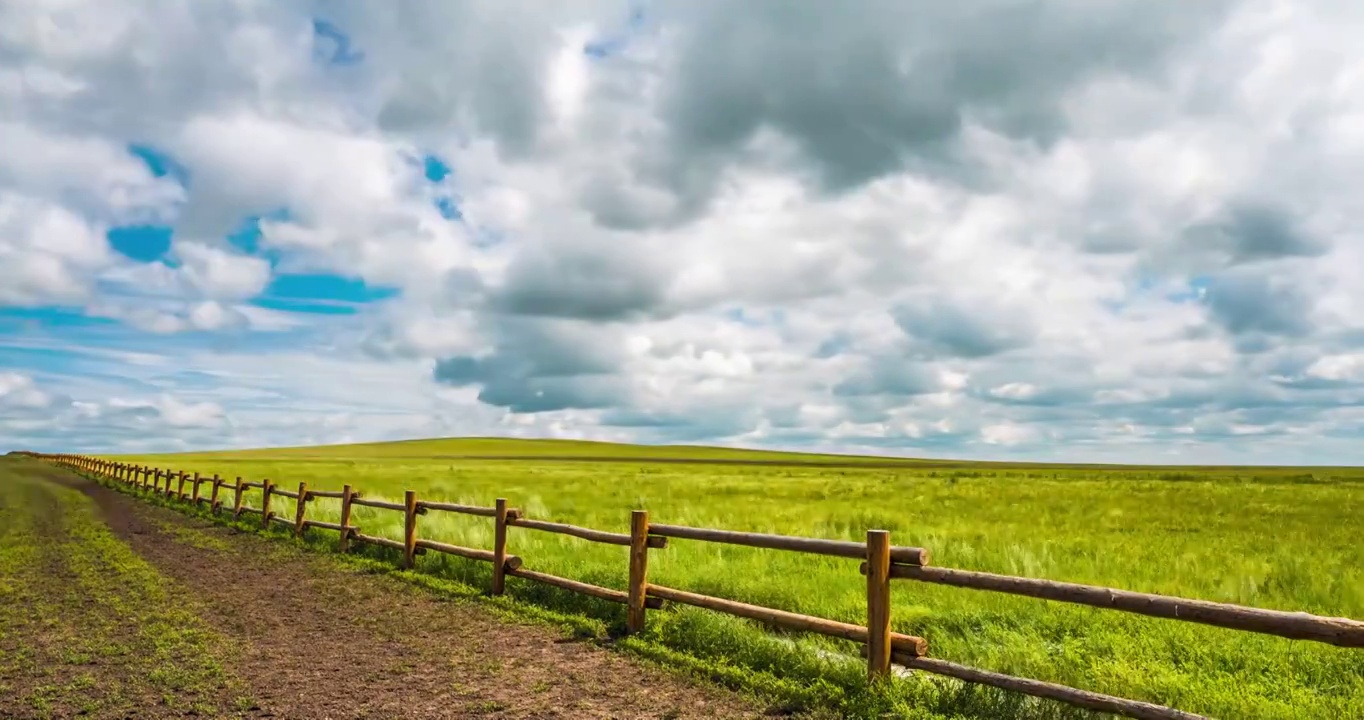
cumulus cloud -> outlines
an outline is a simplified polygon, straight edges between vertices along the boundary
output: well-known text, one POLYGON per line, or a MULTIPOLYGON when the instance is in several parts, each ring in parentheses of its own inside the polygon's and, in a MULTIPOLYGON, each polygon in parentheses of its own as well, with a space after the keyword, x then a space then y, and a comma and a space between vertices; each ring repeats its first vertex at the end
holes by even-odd
MULTIPOLYGON (((375 3, 349 0, 314 6, 230 0, 205 4, 0 6, 0 136, 21 139, 0 149, 0 306, 69 307, 122 323, 121 343, 187 331, 219 351, 244 337, 303 376, 311 354, 385 380, 355 388, 307 382, 311 423, 345 437, 466 431, 664 441, 696 440, 960 455, 1151 458, 1304 457, 1357 429, 1364 330, 1364 244, 1356 195, 1364 176, 1364 57, 1356 42, 1364 17, 1350 3, 1226 0, 1165 7, 1136 2, 870 2, 848 8, 766 2, 375 3), (284 273, 329 273, 394 292, 353 316, 299 318, 254 302, 284 273), (134 264, 109 248, 104 231, 125 223, 168 223, 175 237, 163 262, 134 264), (128 150, 136 145, 164 156, 160 173, 128 150)), ((123 408, 184 438, 231 417, 241 443, 256 437, 235 422, 302 435, 289 382, 237 373, 232 382, 264 389, 239 422, 234 403, 206 399, 123 408)), ((166 381, 150 378, 141 398, 157 398, 166 381)))

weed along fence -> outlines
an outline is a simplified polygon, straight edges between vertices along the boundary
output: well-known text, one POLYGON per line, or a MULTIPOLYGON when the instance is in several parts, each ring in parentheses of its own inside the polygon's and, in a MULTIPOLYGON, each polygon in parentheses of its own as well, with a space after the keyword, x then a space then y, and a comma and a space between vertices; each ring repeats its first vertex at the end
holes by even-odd
POLYGON ((891 632, 891 594, 894 581, 914 581, 1018 595, 1353 648, 1364 648, 1364 622, 1119 590, 1109 588, 931 566, 926 548, 892 546, 888 531, 868 530, 865 542, 818 539, 651 523, 647 510, 632 511, 629 533, 616 533, 526 517, 502 498, 489 507, 423 500, 408 490, 401 502, 367 498, 347 484, 339 491, 310 490, 304 482, 287 488, 269 480, 253 482, 112 462, 83 455, 30 455, 91 476, 206 508, 215 515, 230 512, 234 518, 258 515, 261 528, 282 524, 298 536, 310 528, 337 532, 337 549, 344 553, 356 542, 398 550, 404 567, 414 567, 417 556, 435 551, 492 564, 491 594, 503 594, 507 575, 626 605, 627 632, 644 630, 647 611, 661 609, 666 602, 695 606, 784 628, 842 638, 861 644, 872 681, 890 677, 893 665, 1050 699, 1093 710, 1135 718, 1192 720, 1201 716, 1167 707, 974 668, 926 656, 928 647, 923 638, 891 632), (866 583, 867 623, 854 624, 779 610, 652 584, 647 580, 650 551, 664 551, 673 540, 718 543, 829 556, 858 561, 866 583), (622 591, 528 569, 524 558, 509 552, 509 528, 557 534, 629 548, 628 587, 622 591), (492 549, 462 547, 418 537, 418 518, 433 512, 455 513, 490 519, 494 526, 492 549), (403 513, 403 538, 399 539, 368 535, 350 521, 355 506, 403 513), (334 523, 307 519, 307 503, 318 498, 340 499, 340 522, 334 523), (270 507, 275 495, 297 500, 292 518, 276 514, 270 507), (261 507, 244 506, 242 493, 249 488, 261 490, 261 507))

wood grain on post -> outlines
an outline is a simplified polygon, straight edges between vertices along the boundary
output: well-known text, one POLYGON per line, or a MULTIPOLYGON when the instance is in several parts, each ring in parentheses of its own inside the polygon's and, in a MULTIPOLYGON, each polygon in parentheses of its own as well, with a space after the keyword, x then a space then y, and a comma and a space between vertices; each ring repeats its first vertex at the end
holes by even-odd
POLYGON ((918 657, 896 651, 893 655, 894 662, 909 668, 1034 696, 1055 700, 1083 708, 1143 720, 1210 720, 1204 716, 1150 703, 1081 690, 1053 683, 1011 676, 961 665, 936 658, 918 657))
POLYGON ((261 526, 263 530, 268 528, 271 515, 270 507, 270 503, 273 486, 272 481, 267 478, 262 480, 262 490, 263 496, 261 512, 261 526))
POLYGON ((631 516, 631 535, 627 615, 627 631, 631 633, 642 632, 645 627, 649 523, 647 510, 634 510, 631 516))
POLYGON ((244 489, 241 476, 237 476, 234 488, 234 504, 233 515, 234 519, 239 518, 241 514, 243 505, 243 493, 244 489))
POLYGON ((1295 639, 1311 640, 1343 647, 1364 648, 1364 622, 1347 618, 1324 617, 1306 613, 1269 610, 1201 600, 1194 600, 1071 583, 952 569, 891 565, 890 578, 901 578, 974 589, 993 591, 1112 609, 1156 617, 1180 620, 1295 639))
POLYGON ((178 471, 178 479, 176 489, 176 499, 181 500, 185 499, 184 485, 188 475, 183 471, 178 471))
POLYGON ((220 505, 220 490, 222 482, 217 473, 215 473, 212 479, 212 488, 210 498, 210 512, 215 515, 218 513, 220 505))
POLYGON ((868 530, 866 543, 868 572, 866 573, 867 587, 868 674, 870 680, 875 681, 888 678, 890 674, 890 634, 890 577, 889 532, 884 530, 868 530))
POLYGON ((197 507, 199 499, 199 493, 201 477, 199 472, 195 471, 193 479, 192 498, 192 504, 197 507))
POLYGON ((404 567, 410 569, 415 566, 416 546, 416 521, 418 508, 415 492, 408 489, 404 496, 404 510, 405 516, 403 549, 404 547, 404 567))
POLYGON ((308 495, 306 482, 300 482, 298 487, 296 505, 296 511, 294 523, 294 536, 301 536, 304 530, 304 525, 306 506, 308 495))
POLYGON ((342 553, 347 552, 349 544, 349 538, 352 531, 350 524, 351 512, 352 491, 350 485, 344 485, 342 492, 342 502, 340 516, 340 539, 338 545, 338 551, 342 553))
POLYGON ((495 596, 504 594, 505 586, 507 527, 508 516, 507 509, 507 502, 505 498, 497 498, 495 502, 495 524, 493 569, 491 585, 491 594, 495 596))

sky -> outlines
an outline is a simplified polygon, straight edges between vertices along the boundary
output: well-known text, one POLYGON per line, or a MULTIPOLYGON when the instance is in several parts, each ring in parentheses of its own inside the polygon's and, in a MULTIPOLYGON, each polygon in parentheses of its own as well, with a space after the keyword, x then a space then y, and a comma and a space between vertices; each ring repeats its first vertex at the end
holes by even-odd
POLYGON ((901 0, 826 3, 674 1, 486 2, 211 0, 0 2, 0 449, 144 452, 480 435, 728 445, 960 458, 1157 463, 1360 464, 1364 449, 1364 4, 1347 0, 986 0, 971 3, 901 0))

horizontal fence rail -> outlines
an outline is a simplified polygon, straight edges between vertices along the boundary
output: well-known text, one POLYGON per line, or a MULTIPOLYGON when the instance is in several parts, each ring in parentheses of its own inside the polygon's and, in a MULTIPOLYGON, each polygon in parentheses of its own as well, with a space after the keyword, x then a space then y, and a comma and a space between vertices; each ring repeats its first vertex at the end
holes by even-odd
POLYGON ((171 470, 112 462, 87 456, 23 453, 102 480, 120 481, 133 488, 185 501, 217 515, 227 504, 226 491, 231 490, 231 515, 260 514, 262 529, 273 523, 291 528, 296 536, 310 529, 338 532, 338 550, 345 553, 354 541, 401 552, 404 567, 413 568, 416 557, 432 551, 493 564, 491 594, 504 594, 507 575, 627 606, 626 631, 636 634, 645 628, 646 610, 659 610, 668 602, 704 608, 778 627, 842 638, 861 644, 871 680, 878 681, 890 676, 892 663, 911 669, 1143 720, 1197 720, 1203 716, 1163 706, 974 668, 927 656, 928 644, 924 638, 892 632, 890 610, 892 580, 910 580, 1066 602, 1352 648, 1364 648, 1364 622, 1121 590, 1096 586, 930 566, 928 549, 891 545, 888 531, 868 530, 866 542, 810 538, 650 523, 647 510, 632 511, 629 533, 610 532, 563 523, 527 518, 501 498, 491 507, 418 499, 413 491, 405 491, 403 502, 363 498, 350 484, 339 491, 310 490, 301 482, 294 491, 277 487, 273 481, 232 481, 171 470), (672 538, 857 559, 867 584, 867 624, 859 625, 769 608, 648 583, 648 551, 667 549, 672 538), (508 526, 630 548, 627 590, 607 588, 524 568, 521 556, 508 553, 508 526), (417 518, 433 510, 489 518, 494 522, 494 549, 469 548, 417 537, 417 518), (364 534, 351 522, 354 506, 404 513, 404 535, 402 540, 364 534), (306 505, 319 497, 341 500, 339 523, 306 519, 306 505), (278 516, 269 509, 273 495, 296 500, 293 518, 278 516), (250 489, 261 489, 261 508, 243 505, 243 493, 250 489), (211 495, 202 498, 200 487, 211 485, 211 495))
POLYGON ((1310 640, 1350 648, 1364 648, 1364 623, 1346 618, 1323 617, 1306 613, 1278 611, 1207 601, 1127 591, 1104 587, 945 568, 891 565, 890 578, 915 580, 924 582, 1012 594, 1118 610, 1155 617, 1198 623, 1295 639, 1310 640))

